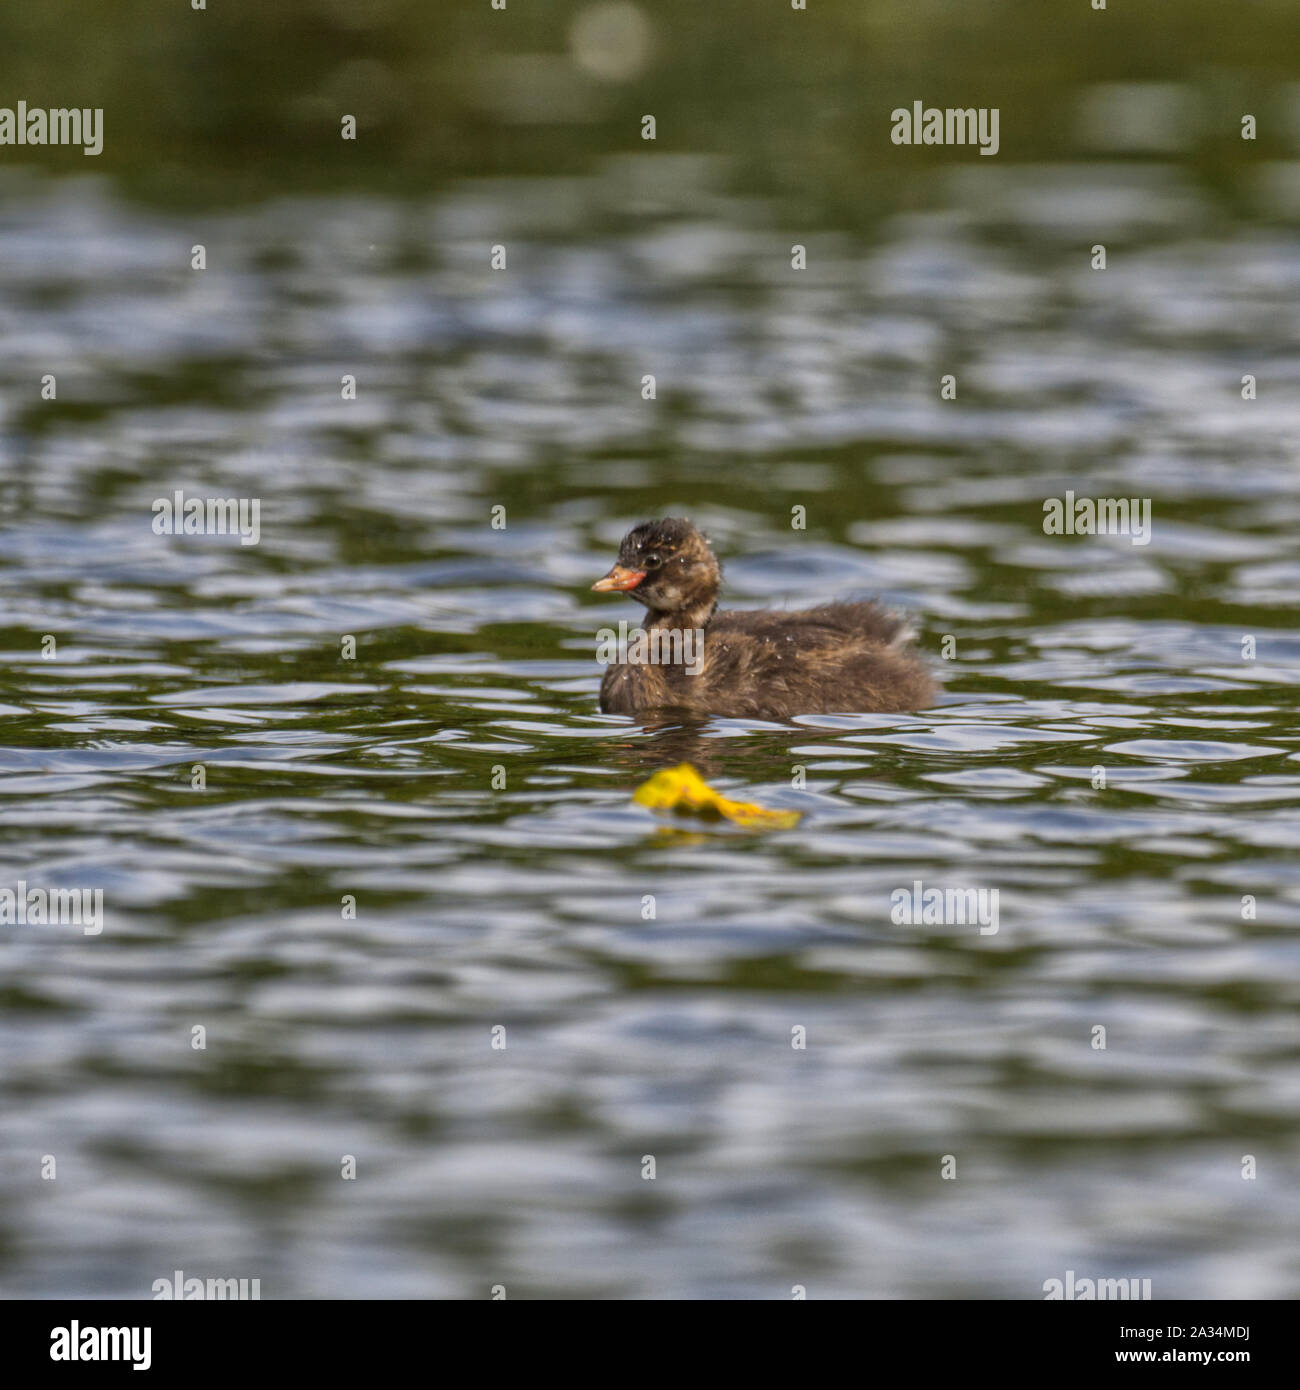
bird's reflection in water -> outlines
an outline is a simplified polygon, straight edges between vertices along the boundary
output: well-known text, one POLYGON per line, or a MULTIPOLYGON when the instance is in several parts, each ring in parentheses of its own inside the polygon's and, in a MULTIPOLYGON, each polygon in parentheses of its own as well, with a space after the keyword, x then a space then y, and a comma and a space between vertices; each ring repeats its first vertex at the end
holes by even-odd
POLYGON ((639 720, 628 731, 628 739, 615 744, 617 762, 640 776, 685 762, 693 765, 706 778, 721 771, 716 746, 719 740, 707 734, 711 720, 666 712, 639 720))
POLYGON ((807 729, 770 727, 757 732, 751 729, 743 740, 743 764, 734 741, 718 730, 716 721, 679 711, 664 711, 642 718, 629 727, 627 740, 611 741, 615 761, 636 775, 638 781, 660 770, 689 762, 707 782, 721 776, 737 777, 747 783, 763 780, 790 780, 796 759, 789 754, 791 743, 808 737, 807 729))

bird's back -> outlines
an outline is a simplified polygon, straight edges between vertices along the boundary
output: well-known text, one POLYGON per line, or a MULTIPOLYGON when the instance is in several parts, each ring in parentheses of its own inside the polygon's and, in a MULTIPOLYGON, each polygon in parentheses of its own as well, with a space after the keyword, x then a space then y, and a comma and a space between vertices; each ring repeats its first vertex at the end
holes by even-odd
POLYGON ((912 636, 904 620, 872 601, 834 602, 808 609, 793 611, 771 610, 732 610, 716 613, 705 631, 724 633, 743 633, 757 637, 792 637, 800 649, 839 645, 847 641, 864 639, 887 646, 908 639, 912 636))

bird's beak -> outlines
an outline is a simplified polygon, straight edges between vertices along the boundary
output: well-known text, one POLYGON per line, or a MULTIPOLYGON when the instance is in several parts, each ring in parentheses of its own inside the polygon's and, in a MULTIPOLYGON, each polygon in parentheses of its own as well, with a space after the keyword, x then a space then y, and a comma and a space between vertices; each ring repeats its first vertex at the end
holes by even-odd
POLYGON ((617 564, 607 574, 592 585, 592 590, 597 592, 628 591, 637 587, 645 577, 646 571, 631 570, 617 564))

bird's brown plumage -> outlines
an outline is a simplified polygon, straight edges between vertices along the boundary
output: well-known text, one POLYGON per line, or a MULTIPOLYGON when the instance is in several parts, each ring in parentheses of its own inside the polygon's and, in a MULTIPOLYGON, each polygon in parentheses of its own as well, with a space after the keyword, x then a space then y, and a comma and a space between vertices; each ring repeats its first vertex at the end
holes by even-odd
MULTIPOLYGON (((623 539, 616 567, 594 587, 628 593, 648 607, 647 635, 695 632, 701 661, 674 660, 661 664, 627 660, 609 665, 601 686, 601 707, 604 712, 637 715, 664 708, 715 716, 780 719, 799 714, 842 712, 899 712, 933 704, 937 688, 925 664, 910 644, 910 633, 900 619, 871 602, 832 603, 801 611, 715 611, 722 572, 705 537, 688 520, 670 518, 637 527, 623 539)), ((692 648, 667 646, 665 650, 694 655, 692 648)))

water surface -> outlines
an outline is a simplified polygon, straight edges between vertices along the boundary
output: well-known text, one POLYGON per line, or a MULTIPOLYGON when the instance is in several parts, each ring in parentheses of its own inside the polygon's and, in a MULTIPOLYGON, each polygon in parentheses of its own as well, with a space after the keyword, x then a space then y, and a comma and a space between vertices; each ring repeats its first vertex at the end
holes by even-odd
POLYGON ((296 197, 195 219, 130 207, 96 181, 8 180, 0 223, 0 554, 3 880, 104 889, 105 931, 6 926, 0 944, 0 1292, 144 1298, 171 1271, 261 1278, 264 1297, 640 1297, 1037 1296, 1050 1277, 1150 1277, 1156 1298, 1298 1295, 1300 738, 1295 715, 1300 251, 1286 225, 1233 225, 1174 167, 984 169, 978 198, 957 178, 864 238, 788 226, 777 208, 729 195, 710 161, 667 156, 574 179, 480 181, 432 201, 296 197), (598 713, 595 631, 639 611, 588 592, 632 522, 686 512, 712 532, 734 605, 794 606, 875 593, 913 614, 946 693, 917 714, 650 726, 598 713), (730 794, 805 813, 797 830, 775 834, 658 820, 629 799, 640 779, 687 759, 730 794), (1065 492, 1151 499, 1152 542, 1044 536, 1042 503, 1065 492), (176 491, 261 499, 261 540, 153 534, 151 503, 176 491), (890 893, 914 883, 999 890, 1000 930, 891 922, 890 893), (1067 181, 1111 251, 1096 273, 1059 195, 1067 181))

